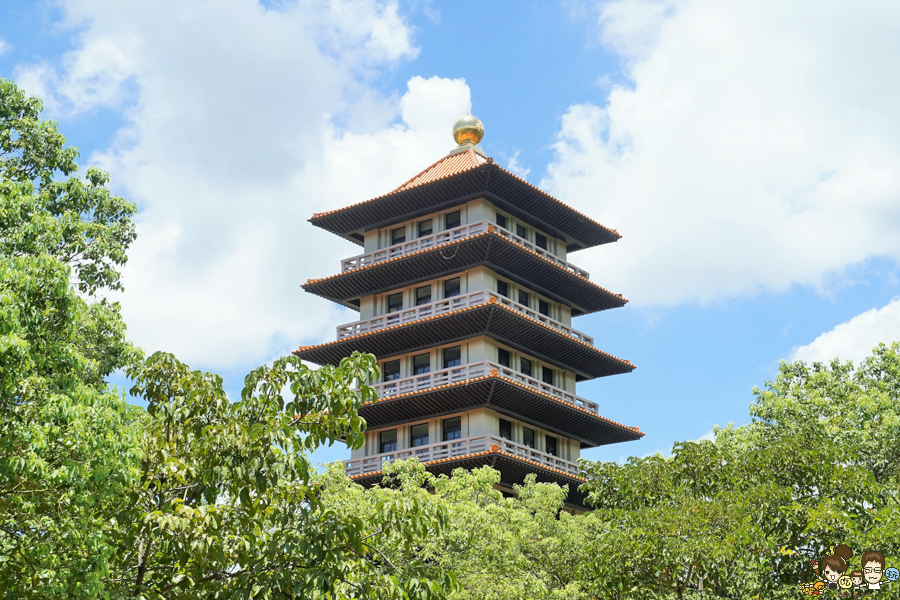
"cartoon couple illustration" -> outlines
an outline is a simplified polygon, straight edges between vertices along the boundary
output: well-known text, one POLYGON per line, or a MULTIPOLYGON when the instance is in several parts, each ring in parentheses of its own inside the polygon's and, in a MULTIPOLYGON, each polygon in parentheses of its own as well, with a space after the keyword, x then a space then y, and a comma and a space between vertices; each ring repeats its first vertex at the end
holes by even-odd
POLYGON ((886 569, 884 553, 877 551, 867 551, 860 558, 860 569, 847 574, 849 563, 852 553, 848 546, 842 544, 832 548, 830 554, 822 559, 820 573, 818 561, 812 561, 812 567, 817 577, 825 584, 822 588, 834 590, 842 589, 849 591, 852 587, 853 597, 860 595, 865 591, 874 592, 882 589, 882 585, 896 581, 900 576, 900 571, 895 568, 886 569))

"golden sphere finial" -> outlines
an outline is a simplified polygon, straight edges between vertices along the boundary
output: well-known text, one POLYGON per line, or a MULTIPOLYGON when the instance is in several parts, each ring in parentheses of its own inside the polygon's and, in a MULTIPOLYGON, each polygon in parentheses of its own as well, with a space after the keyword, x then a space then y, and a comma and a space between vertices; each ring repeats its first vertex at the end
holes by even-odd
POLYGON ((457 120, 453 127, 453 136, 455 141, 461 146, 465 144, 477 145, 482 139, 484 135, 484 127, 481 121, 477 118, 471 115, 466 115, 457 120))

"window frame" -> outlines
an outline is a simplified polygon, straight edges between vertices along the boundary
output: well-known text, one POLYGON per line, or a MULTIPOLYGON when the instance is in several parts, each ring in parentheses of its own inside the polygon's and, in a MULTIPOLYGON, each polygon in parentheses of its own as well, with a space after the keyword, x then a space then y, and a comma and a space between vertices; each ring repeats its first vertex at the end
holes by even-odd
POLYGON ((442 349, 442 361, 443 369, 446 369, 461 366, 461 345, 456 346, 448 347, 442 349), (452 351, 457 350, 457 356, 455 364, 448 364, 447 353, 448 351, 452 351))
POLYGON ((528 240, 527 232, 527 228, 523 225, 518 222, 515 227, 515 235, 523 239, 528 240))
POLYGON ((504 348, 498 348, 498 364, 505 367, 511 368, 511 364, 512 356, 510 351, 504 348), (504 353, 505 355, 505 363, 504 360, 504 353))
POLYGON ((445 230, 450 230, 461 226, 461 210, 456 210, 456 211, 445 213, 444 218, 444 225, 445 230), (455 224, 451 224, 451 217, 455 217, 456 222, 455 224))
POLYGON ((507 419, 499 418, 498 431, 498 436, 503 439, 506 439, 510 441, 514 441, 513 438, 514 433, 513 428, 513 422, 507 419), (508 425, 508 436, 504 434, 504 424, 508 425))
POLYGON ((397 380, 401 378, 401 370, 400 359, 396 359, 391 361, 385 361, 382 365, 382 381, 387 382, 397 380), (388 368, 389 364, 392 366, 396 364, 396 371, 391 371, 392 376, 396 372, 396 376, 388 378, 389 373, 388 368))
POLYGON ((532 377, 533 369, 533 361, 523 357, 519 357, 519 372, 529 377, 532 377))
POLYGON ((434 234, 434 222, 433 218, 420 221, 417 224, 417 230, 418 238, 424 237, 430 235, 434 234), (427 232, 423 232, 423 224, 430 223, 429 228, 427 232))
POLYGON ((379 433, 378 444, 379 454, 394 452, 396 452, 398 448, 398 431, 395 427, 395 429, 380 431, 379 433), (393 448, 385 449, 385 442, 383 435, 393 433, 393 441, 389 441, 386 443, 393 444, 393 448))
POLYGON ((531 428, 522 426, 522 445, 536 450, 536 431, 531 428), (528 441, 529 435, 530 437, 530 445, 528 441))
POLYGON ((431 372, 431 357, 430 352, 427 352, 412 356, 412 371, 413 375, 423 375, 431 372), (417 360, 422 358, 424 357, 427 362, 424 364, 417 364, 417 360), (425 368, 421 372, 419 368, 425 368))
POLYGON ((497 279, 497 293, 505 297, 509 298, 509 283, 501 279, 497 279))
POLYGON ((406 241, 406 226, 401 227, 390 229, 390 234, 391 246, 407 242, 406 241), (402 236, 398 236, 394 235, 399 231, 403 232, 402 236), (397 241, 397 237, 403 238, 397 241))
POLYGON ((386 315, 394 312, 399 312, 403 310, 403 292, 398 292, 386 295, 386 315), (395 304, 392 305, 392 298, 395 299, 399 296, 399 305, 395 304), (392 309, 392 306, 397 307, 392 309))
POLYGON ((541 369, 541 381, 546 384, 550 385, 554 385, 554 373, 552 368, 545 365, 543 365, 541 369), (549 381, 547 380, 549 373, 549 381))
POLYGON ((444 280, 442 288, 443 288, 444 299, 445 299, 462 295, 461 286, 461 277, 456 277, 454 278, 444 280), (456 285, 457 289, 456 293, 448 296, 447 289, 447 284, 453 282, 456 281, 457 283, 456 285))
POLYGON ((504 215, 497 213, 495 215, 496 220, 496 224, 500 227, 506 229, 507 227, 507 217, 504 215))
POLYGON ((544 451, 548 454, 559 458, 559 447, 558 438, 555 436, 545 434, 544 439, 545 437, 544 451), (552 441, 552 451, 551 448, 551 439, 552 441))
POLYGON ((550 317, 550 303, 544 300, 539 298, 538 301, 538 312, 545 316, 550 317))
POLYGON ((535 238, 534 242, 535 246, 545 250, 545 251, 549 251, 548 237, 536 231, 535 232, 535 238))
POLYGON ((527 292, 519 289, 517 295, 517 299, 518 303, 527 307, 530 307, 530 294, 527 292))
POLYGON ((410 448, 415 448, 429 445, 429 422, 424 422, 410 425, 409 436, 410 434, 410 448), (416 437, 414 432, 417 428, 421 431, 422 426, 425 428, 425 435, 416 437), (424 438, 424 443, 416 443, 416 439, 420 440, 424 438))
POLYGON ((420 306, 431 303, 432 301, 432 284, 426 285, 415 288, 415 305, 420 306), (422 298, 420 296, 420 291, 425 289, 429 290, 428 291, 427 300, 421 302, 422 298))
POLYGON ((461 417, 460 416, 448 418, 442 420, 442 441, 445 442, 461 439, 462 437, 461 417), (451 423, 455 421, 457 427, 448 429, 448 423, 451 423), (454 432, 458 435, 454 437, 448 437, 448 431, 452 433, 454 432))

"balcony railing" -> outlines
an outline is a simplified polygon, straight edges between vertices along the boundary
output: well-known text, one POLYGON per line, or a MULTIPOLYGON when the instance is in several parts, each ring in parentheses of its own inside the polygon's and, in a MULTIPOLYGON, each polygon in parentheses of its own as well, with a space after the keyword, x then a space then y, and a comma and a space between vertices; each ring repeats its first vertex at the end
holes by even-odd
POLYGON ((368 253, 355 256, 341 261, 342 273, 347 272, 450 242, 462 240, 488 231, 490 227, 498 234, 514 242, 562 267, 568 271, 585 279, 589 279, 589 273, 583 269, 577 267, 558 257, 552 253, 507 230, 487 221, 482 221, 422 237, 368 253))
POLYGON ((593 345, 593 338, 497 293, 483 290, 453 297, 363 320, 337 326, 337 339, 340 340, 351 336, 367 333, 465 308, 489 303, 492 297, 495 302, 542 323, 582 342, 593 345))
POLYGON ((369 456, 343 461, 346 474, 352 476, 381 471, 383 463, 401 459, 417 458, 421 463, 473 454, 490 450, 493 445, 497 445, 500 450, 518 457, 536 462, 544 466, 562 471, 571 476, 578 476, 578 468, 577 464, 497 436, 485 435, 477 437, 460 439, 369 456))
POLYGON ((502 376, 551 396, 558 400, 594 413, 599 414, 599 405, 562 389, 493 362, 486 361, 448 368, 430 373, 417 375, 376 384, 372 386, 377 390, 379 400, 403 394, 418 392, 439 386, 466 381, 483 377, 495 369, 502 376))

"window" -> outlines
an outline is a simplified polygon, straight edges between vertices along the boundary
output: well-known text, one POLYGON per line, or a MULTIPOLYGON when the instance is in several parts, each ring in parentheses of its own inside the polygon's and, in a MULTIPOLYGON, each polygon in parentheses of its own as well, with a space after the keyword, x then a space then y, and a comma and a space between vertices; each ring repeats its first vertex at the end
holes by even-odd
POLYGON ((532 372, 532 364, 530 360, 524 358, 520 358, 520 372, 527 376, 531 376, 532 372))
POLYGON ((411 438, 411 447, 416 447, 428 445, 429 441, 428 428, 428 423, 424 423, 415 425, 410 428, 411 438))
POLYGON ((399 293, 392 294, 387 297, 387 313, 396 312, 402 310, 403 306, 403 296, 402 292, 397 292, 399 293))
POLYGON ((447 348, 443 350, 443 368, 449 368, 461 365, 461 346, 457 346, 455 347, 447 348))
POLYGON ((431 285, 423 286, 415 289, 415 293, 416 299, 416 306, 420 306, 431 302, 431 285))
POLYGON ((516 235, 524 239, 527 239, 527 234, 526 230, 524 226, 520 224, 516 224, 516 235))
POLYGON ((507 226, 507 220, 505 216, 500 214, 496 214, 496 222, 499 227, 506 228, 507 226))
POLYGON ((547 250, 548 249, 547 240, 546 236, 539 233, 535 232, 535 245, 542 249, 547 250))
POLYGON ((445 216, 445 230, 453 229, 460 226, 461 222, 461 215, 460 211, 456 211, 451 213, 447 213, 445 216))
POLYGON ((549 435, 545 435, 545 450, 547 454, 554 456, 558 456, 557 443, 557 438, 549 435))
POLYGON ((379 432, 379 453, 393 452, 397 450, 397 429, 386 431, 379 432))
POLYGON ((547 384, 553 385, 553 370, 546 366, 542 366, 542 381, 547 384))
POLYGON ((456 278, 444 281, 444 298, 448 298, 460 295, 460 278, 456 278))
POLYGON ((529 306, 529 293, 519 290, 518 293, 518 303, 523 305, 527 307, 529 306))
POLYGON ((444 419, 442 424, 443 426, 443 441, 447 441, 459 439, 461 438, 461 417, 455 417, 457 418, 444 419))
POLYGON ((508 288, 508 283, 499 279, 497 282, 497 292, 501 295, 508 297, 509 293, 508 288))
POLYGON ((413 374, 418 375, 428 373, 430 372, 430 353, 424 353, 413 357, 413 374))
POLYGON ((433 234, 433 222, 432 218, 427 220, 421 221, 418 224, 418 237, 421 237, 433 234))
POLYGON ((522 427, 523 435, 523 445, 531 448, 535 448, 535 434, 534 430, 526 427, 522 427))
POLYGON ((510 353, 507 349, 499 348, 498 351, 498 361, 500 365, 506 367, 510 367, 511 362, 510 353))
POLYGON ((544 315, 550 317, 550 310, 549 303, 543 300, 539 299, 538 304, 539 312, 544 315))
POLYGON ((400 378, 400 360, 394 360, 383 363, 383 380, 386 382, 398 379, 400 378))
POLYGON ((406 238, 406 227, 402 227, 391 230, 391 245, 399 244, 405 242, 406 238))
POLYGON ((499 436, 505 439, 512 440, 512 422, 501 418, 499 421, 499 436))

